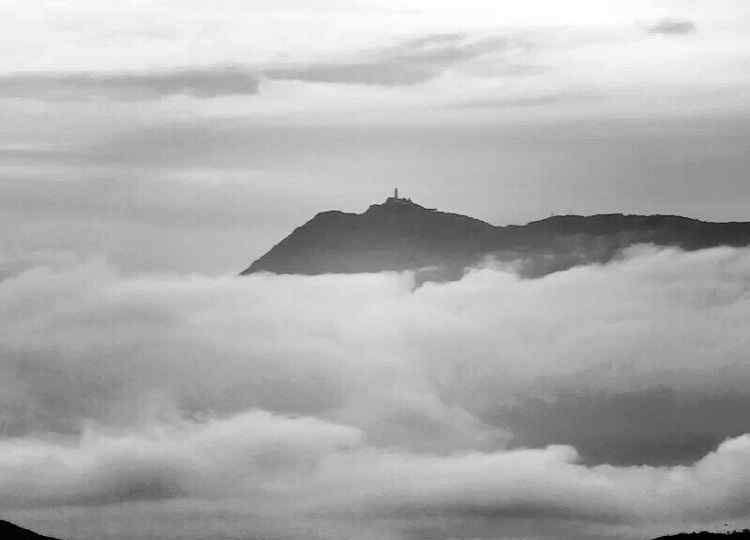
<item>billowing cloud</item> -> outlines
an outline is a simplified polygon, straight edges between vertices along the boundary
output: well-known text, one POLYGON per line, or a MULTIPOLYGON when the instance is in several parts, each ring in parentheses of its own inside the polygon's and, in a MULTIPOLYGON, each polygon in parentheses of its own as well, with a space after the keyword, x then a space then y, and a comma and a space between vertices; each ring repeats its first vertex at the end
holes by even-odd
MULTIPOLYGON (((659 403, 653 387, 668 386, 689 396, 719 394, 720 398, 742 391, 744 336, 735 333, 745 319, 745 276, 750 261, 743 250, 717 249, 695 252, 633 250, 626 259, 606 266, 583 266, 535 280, 521 280, 512 271, 490 267, 473 271, 456 284, 426 284, 414 291, 411 274, 302 277, 257 275, 245 278, 126 278, 104 264, 93 263, 57 271, 41 266, 1 281, 5 434, 19 436, 39 430, 69 434, 79 432, 86 420, 126 426, 158 411, 192 414, 208 411, 229 415, 254 407, 287 414, 334 415, 366 428, 371 424, 384 442, 414 444, 378 416, 387 415, 405 426, 438 424, 423 433, 425 440, 446 447, 473 447, 484 429, 488 446, 505 439, 490 427, 508 428, 499 420, 520 397, 545 399, 582 390, 608 392, 608 399, 624 392, 650 391, 654 396, 643 403, 659 403), (583 302, 578 295, 581 289, 597 292, 583 302), (445 421, 455 429, 453 441, 447 434, 445 421)), ((712 446, 742 427, 736 421, 731 432, 713 434, 712 446)))
POLYGON ((153 500, 203 495, 251 494, 262 490, 262 484, 308 470, 324 456, 359 444, 361 436, 359 430, 310 418, 292 418, 272 415, 262 411, 250 411, 227 418, 198 421, 175 420, 135 430, 127 434, 109 432, 92 428, 85 430, 78 441, 11 439, 0 442, 0 475, 3 487, 0 499, 11 502, 9 506, 75 504, 102 504, 135 500, 153 500))
POLYGON ((152 100, 175 95, 185 95, 201 98, 210 98, 234 95, 252 95, 258 92, 259 84, 257 76, 244 68, 220 67, 194 68, 147 72, 119 72, 115 73, 93 72, 54 73, 50 72, 22 73, 13 73, 0 76, 0 97, 46 100, 75 100, 101 98, 122 101, 135 101, 152 100))
MULTIPOLYGON (((601 528, 697 524, 747 519, 748 422, 750 369, 746 368, 750 251, 724 248, 687 253, 640 246, 607 265, 583 266, 537 279, 520 279, 511 267, 490 264, 453 283, 415 286, 411 273, 313 277, 257 275, 247 277, 125 276, 101 261, 84 264, 58 257, 28 258, 28 268, 0 281, 0 502, 11 516, 63 506, 105 508, 115 501, 125 504, 117 512, 140 512, 130 505, 147 499, 173 517, 174 505, 197 504, 217 508, 251 507, 257 519, 293 524, 299 529, 275 534, 298 539, 314 520, 325 520, 320 538, 372 538, 457 537, 470 523, 477 538, 505 523, 518 536, 528 520, 543 521, 558 533, 551 538, 602 538, 601 528)), ((263 532, 242 518, 243 535, 263 532)))
POLYGON ((676 35, 682 35, 694 33, 697 29, 695 23, 689 19, 675 18, 663 18, 657 22, 648 26, 647 31, 653 34, 676 35))
POLYGON ((486 520, 498 524, 525 518, 600 525, 705 522, 746 517, 748 511, 750 438, 746 435, 723 442, 717 449, 689 466, 665 467, 582 466, 574 448, 567 446, 441 455, 368 447, 357 429, 308 418, 289 418, 253 411, 221 420, 207 420, 155 426, 125 435, 87 431, 76 444, 25 439, 0 442, 0 491, 6 512, 22 506, 39 507, 179 500, 225 501, 229 509, 239 499, 262 516, 302 521, 316 515, 332 521, 356 518, 362 529, 354 538, 368 538, 378 520, 399 518, 417 524, 432 517, 439 521, 442 537, 460 533, 461 519, 486 520))

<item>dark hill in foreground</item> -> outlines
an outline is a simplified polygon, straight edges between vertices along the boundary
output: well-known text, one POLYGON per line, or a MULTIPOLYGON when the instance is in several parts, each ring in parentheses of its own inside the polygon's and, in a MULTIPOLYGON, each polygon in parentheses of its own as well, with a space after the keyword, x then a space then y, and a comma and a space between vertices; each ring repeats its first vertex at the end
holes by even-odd
POLYGON ((5 540, 59 540, 51 537, 41 535, 29 530, 25 529, 7 521, 0 520, 0 539, 5 540))
POLYGON ((630 215, 616 214, 555 216, 523 225, 495 226, 471 217, 428 209, 406 199, 391 197, 381 204, 375 204, 362 214, 333 211, 322 212, 293 232, 247 268, 242 274, 265 271, 283 274, 347 273, 429 269, 438 280, 459 277, 463 269, 491 256, 502 261, 523 260, 522 272, 527 276, 538 276, 584 263, 608 261, 624 248, 637 243, 648 243, 691 250, 723 245, 734 246, 750 245, 750 222, 713 223, 672 215, 630 215))
POLYGON ((701 532, 683 533, 675 535, 659 537, 653 540, 750 540, 750 529, 745 529, 747 530, 724 533, 701 532))

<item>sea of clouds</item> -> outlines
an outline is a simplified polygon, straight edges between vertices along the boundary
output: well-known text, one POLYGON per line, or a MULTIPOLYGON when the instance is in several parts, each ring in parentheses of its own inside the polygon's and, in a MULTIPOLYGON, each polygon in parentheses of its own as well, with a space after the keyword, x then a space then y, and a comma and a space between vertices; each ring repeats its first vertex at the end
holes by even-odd
POLYGON ((750 249, 721 248, 692 252, 638 245, 606 265, 581 266, 536 279, 520 278, 512 265, 492 264, 468 271, 461 281, 416 285, 412 273, 310 276, 124 275, 105 261, 34 263, 0 280, 0 514, 51 533, 78 539, 175 538, 372 539, 453 538, 643 538, 645 534, 728 523, 740 527, 750 518, 750 380, 750 249))

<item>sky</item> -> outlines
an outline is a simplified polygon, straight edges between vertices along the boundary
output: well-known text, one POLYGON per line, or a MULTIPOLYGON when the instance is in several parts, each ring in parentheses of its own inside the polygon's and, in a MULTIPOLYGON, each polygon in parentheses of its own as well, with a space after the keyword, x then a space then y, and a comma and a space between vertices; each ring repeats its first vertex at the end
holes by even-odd
POLYGON ((128 271, 237 272, 318 211, 333 209, 361 212, 397 187, 423 205, 471 215, 495 224, 523 223, 555 213, 677 213, 710 220, 746 220, 750 193, 746 177, 750 119, 747 112, 750 7, 744 1, 533 1, 322 0, 312 6, 300 0, 260 1, 1 1, 0 9, 0 226, 15 232, 0 243, 4 251, 20 258, 28 251, 60 251, 86 257, 104 255, 128 271))
POLYGON ((750 527, 750 378, 747 321, 750 316, 750 249, 722 247, 692 252, 635 245, 605 265, 584 265, 531 280, 517 275, 523 263, 485 262, 456 282, 416 285, 412 272, 321 276, 236 275, 319 210, 362 211, 396 188, 422 204, 504 225, 565 213, 674 213, 716 221, 748 219, 750 139, 750 5, 740 0, 596 1, 400 0, 104 1, 0 1, 0 517, 70 540, 224 540, 231 538, 290 540, 636 540, 682 530, 750 527))

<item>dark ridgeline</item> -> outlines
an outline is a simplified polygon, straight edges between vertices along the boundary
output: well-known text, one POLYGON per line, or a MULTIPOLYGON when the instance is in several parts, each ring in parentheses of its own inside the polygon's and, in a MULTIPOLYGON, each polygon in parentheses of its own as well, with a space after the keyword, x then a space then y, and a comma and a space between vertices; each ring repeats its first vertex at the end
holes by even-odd
POLYGON ((41 535, 29 530, 25 529, 7 521, 0 520, 0 539, 5 540, 59 540, 51 537, 41 535))
POLYGON ((684 533, 656 538, 655 540, 750 540, 750 529, 746 529, 741 531, 728 532, 724 533, 712 532, 698 532, 684 533))
POLYGON ((330 211, 322 212, 293 232, 243 271, 243 275, 264 271, 282 274, 348 273, 428 269, 425 279, 457 279, 464 269, 477 263, 488 255, 503 261, 521 259, 525 261, 521 271, 529 278, 585 263, 608 261, 624 248, 637 243, 649 243, 692 250, 723 245, 734 246, 750 246, 750 222, 713 223, 672 215, 639 215, 605 214, 588 216, 568 215, 554 216, 524 225, 497 226, 463 215, 442 212, 420 206, 409 199, 399 198, 396 193, 383 203, 371 205, 363 214, 330 211))

